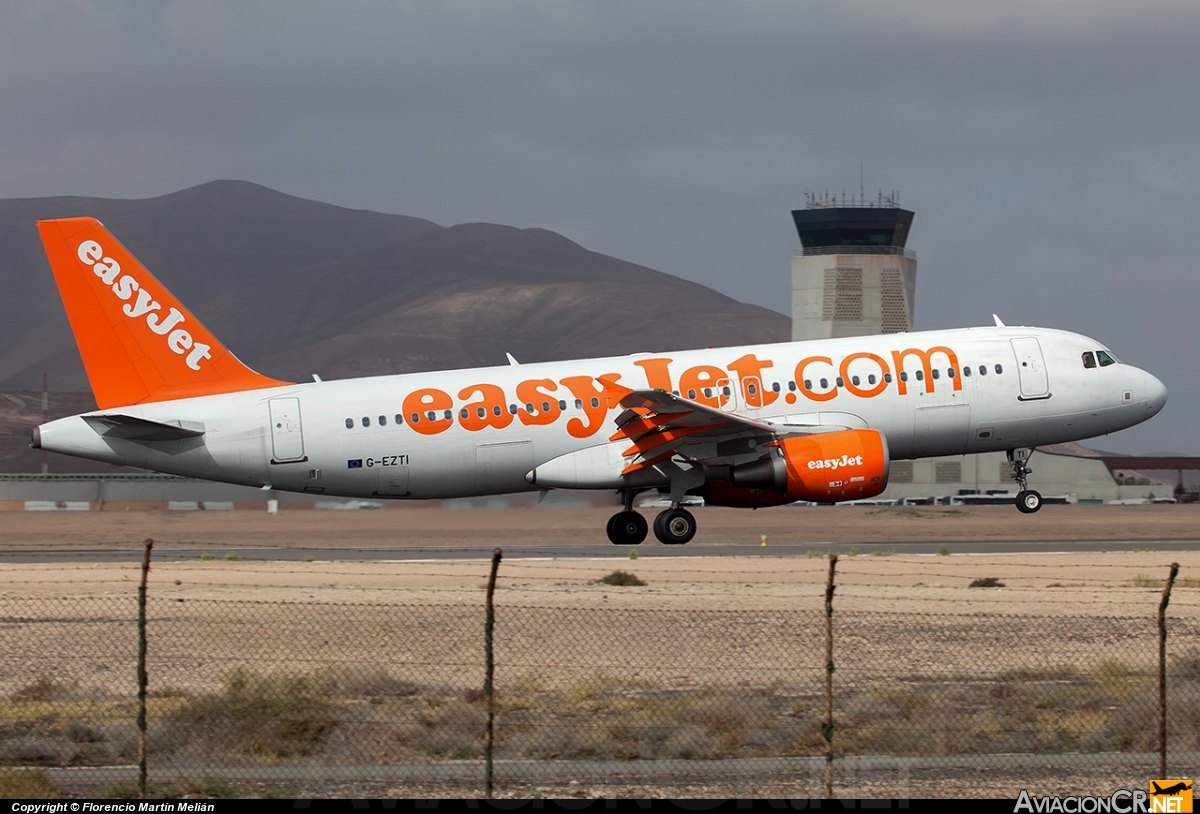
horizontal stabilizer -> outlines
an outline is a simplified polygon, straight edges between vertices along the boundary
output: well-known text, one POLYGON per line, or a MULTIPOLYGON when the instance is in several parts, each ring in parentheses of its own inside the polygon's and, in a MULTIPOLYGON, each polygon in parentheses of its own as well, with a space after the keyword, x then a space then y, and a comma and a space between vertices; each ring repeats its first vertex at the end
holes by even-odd
POLYGON ((82 417, 99 435, 110 437, 117 437, 133 441, 160 442, 179 440, 203 435, 205 431, 203 425, 192 422, 163 423, 119 414, 83 415, 82 417))

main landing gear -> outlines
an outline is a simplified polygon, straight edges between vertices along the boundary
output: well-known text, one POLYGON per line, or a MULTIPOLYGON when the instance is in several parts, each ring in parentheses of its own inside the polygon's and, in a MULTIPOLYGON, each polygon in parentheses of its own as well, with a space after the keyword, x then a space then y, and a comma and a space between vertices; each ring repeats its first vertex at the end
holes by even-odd
MULTIPOLYGON (((625 510, 612 516, 608 522, 606 531, 611 543, 618 545, 636 545, 642 543, 647 536, 648 528, 646 519, 639 513, 632 509, 634 494, 633 490, 626 491, 625 510)), ((669 545, 682 545, 690 541, 695 535, 697 526, 694 516, 688 510, 675 506, 660 513, 654 521, 654 534, 661 543, 669 545)))
POLYGON ((1028 488, 1027 478, 1033 472, 1028 466, 1028 459, 1034 450, 1030 448, 1022 448, 1007 451, 1007 456, 1012 468, 1012 477, 1019 484, 1020 489, 1015 502, 1018 511, 1025 513, 1035 513, 1041 508, 1043 500, 1040 493, 1028 488))

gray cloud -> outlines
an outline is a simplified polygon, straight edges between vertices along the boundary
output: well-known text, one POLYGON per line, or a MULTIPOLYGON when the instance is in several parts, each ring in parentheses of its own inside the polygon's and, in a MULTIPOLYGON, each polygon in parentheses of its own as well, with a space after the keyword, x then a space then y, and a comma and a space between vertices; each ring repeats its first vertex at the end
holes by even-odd
POLYGON ((1160 418, 1096 445, 1126 450, 1200 449, 1187 409, 1200 395, 1191 360, 1200 290, 1189 235, 1200 218, 1200 170, 1194 149, 1200 122, 1195 77, 1200 76, 1200 8, 1190 2, 965 4, 928 2, 403 3, 197 3, 46 2, 0 7, 0 197, 74 194, 139 198, 218 178, 245 178, 300 196, 454 223, 481 220, 554 229, 587 246, 713 286, 740 299, 787 310, 789 257, 796 242, 788 214, 808 190, 857 190, 859 161, 864 161, 867 191, 897 188, 917 215, 910 243, 920 254, 917 323, 928 328, 984 323, 995 310, 1009 321, 1062 327, 1089 333, 1166 380, 1173 400, 1160 418))

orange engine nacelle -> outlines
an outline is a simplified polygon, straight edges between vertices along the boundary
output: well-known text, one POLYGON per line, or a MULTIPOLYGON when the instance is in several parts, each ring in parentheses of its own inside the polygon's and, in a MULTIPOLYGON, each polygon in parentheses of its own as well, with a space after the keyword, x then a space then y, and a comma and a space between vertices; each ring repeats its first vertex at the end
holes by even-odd
POLYGON ((828 433, 786 438, 776 443, 770 456, 751 463, 733 467, 728 480, 707 483, 704 496, 710 505, 752 507, 779 505, 796 501, 833 502, 869 498, 879 494, 887 487, 889 455, 885 437, 879 431, 855 429, 828 433))

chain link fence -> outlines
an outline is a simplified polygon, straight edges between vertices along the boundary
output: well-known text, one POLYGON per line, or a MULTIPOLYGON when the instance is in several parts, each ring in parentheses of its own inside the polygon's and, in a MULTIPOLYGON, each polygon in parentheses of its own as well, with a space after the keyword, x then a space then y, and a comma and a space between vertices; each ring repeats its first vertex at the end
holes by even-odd
MULTIPOLYGON (((1004 613, 854 610, 854 601, 833 601, 833 727, 826 721, 826 615, 820 595, 792 609, 705 609, 659 601, 654 608, 495 600, 492 783, 498 796, 823 797, 828 751, 833 750, 833 793, 850 797, 1008 796, 1039 782, 1044 793, 1113 786, 1159 776, 1158 597, 1146 593, 1142 615, 1005 609, 1004 613)), ((301 601, 232 598, 210 588, 157 590, 152 584, 146 605, 147 677, 145 748, 148 795, 477 797, 487 791, 484 592, 481 584, 453 603, 328 599, 314 586, 301 601)), ((124 579, 81 596, 9 589, 0 599, 0 796, 138 796, 138 604, 134 580, 124 579)), ((1172 777, 1200 775, 1200 620, 1169 617, 1166 745, 1172 777)))

